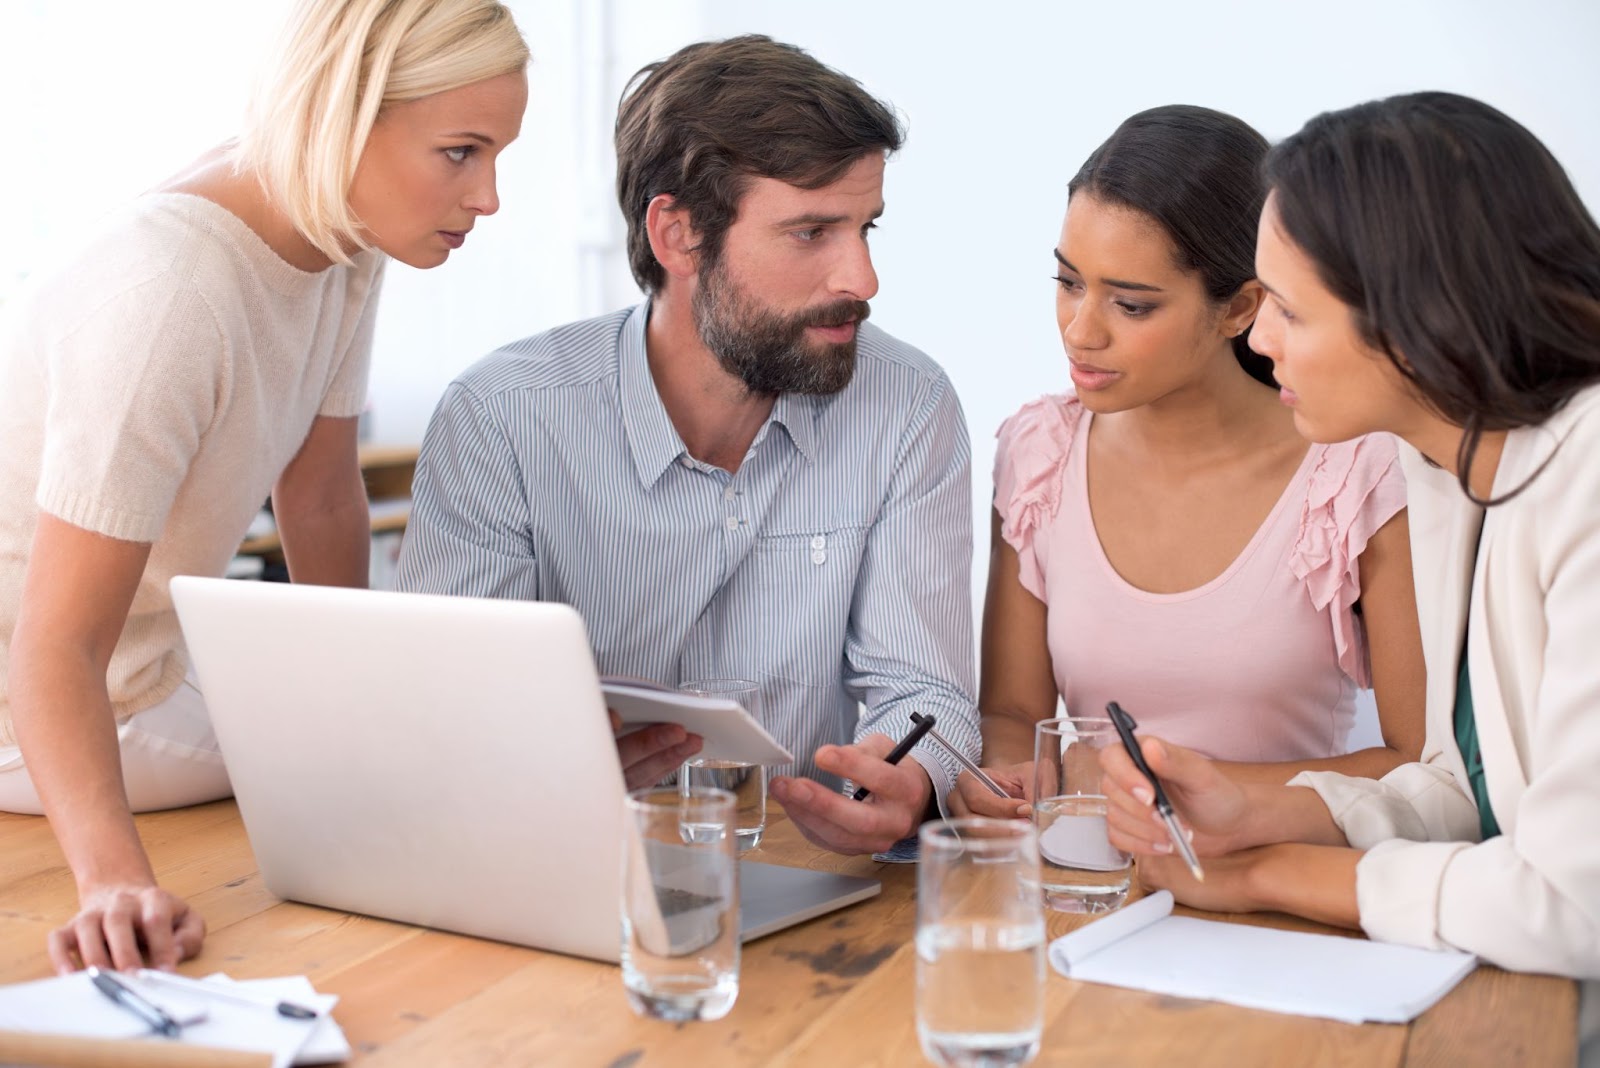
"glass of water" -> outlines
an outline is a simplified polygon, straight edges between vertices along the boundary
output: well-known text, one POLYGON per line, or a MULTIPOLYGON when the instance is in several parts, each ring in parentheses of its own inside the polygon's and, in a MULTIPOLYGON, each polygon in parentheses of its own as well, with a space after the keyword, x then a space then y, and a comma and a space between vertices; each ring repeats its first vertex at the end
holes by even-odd
POLYGON ((740 960, 738 863, 734 845, 734 796, 725 791, 697 787, 685 790, 675 786, 633 790, 625 801, 621 918, 621 971, 629 1002, 638 1015, 677 1022, 720 1019, 730 1011, 737 997, 740 960))
POLYGON ((1121 744, 1113 724, 1108 717, 1070 716, 1042 721, 1036 724, 1033 821, 1037 829, 1045 901, 1051 908, 1068 913, 1096 914, 1114 911, 1126 902, 1130 883, 1131 855, 1113 847, 1108 838, 1105 800, 1099 754, 1105 746, 1121 744))
MULTIPOLYGON (((767 780, 765 766, 741 762, 695 757, 686 762, 680 770, 678 780, 684 790, 702 786, 725 790, 733 794, 736 800, 736 846, 740 853, 758 846, 764 831, 767 799, 767 780)), ((734 700, 758 723, 763 724, 760 688, 755 682, 743 679, 700 679, 683 682, 679 688, 683 692, 734 700)))
POLYGON ((923 824, 921 829, 917 901, 917 1027, 922 1050, 929 1061, 951 1068, 996 1068, 1025 1064, 1037 1054, 1042 1030, 1046 930, 1040 894, 1038 855, 1034 827, 1022 821, 973 818, 923 824))

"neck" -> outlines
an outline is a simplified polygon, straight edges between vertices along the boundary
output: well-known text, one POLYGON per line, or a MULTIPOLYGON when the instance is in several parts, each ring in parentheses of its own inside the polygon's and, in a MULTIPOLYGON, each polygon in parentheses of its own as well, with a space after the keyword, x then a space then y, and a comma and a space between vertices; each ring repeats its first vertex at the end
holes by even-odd
MULTIPOLYGON (((1414 425, 1395 430, 1396 434, 1441 468, 1461 479, 1460 449, 1465 436, 1465 430, 1425 411, 1419 415, 1414 425)), ((1506 431, 1488 431, 1481 435, 1472 458, 1471 469, 1466 481, 1473 495, 1482 501, 1493 497, 1495 479, 1507 437, 1506 431)))
POLYGON ((1269 389, 1249 376, 1229 351, 1213 360, 1203 376, 1155 401, 1114 415, 1120 431, 1149 455, 1202 466, 1210 464, 1217 455, 1255 449, 1262 434, 1275 437, 1293 434, 1292 415, 1269 389))
POLYGON ((254 175, 235 170, 229 145, 224 144, 209 151, 180 172, 156 187, 157 192, 187 193, 212 201, 239 218, 278 256, 293 267, 306 272, 319 272, 331 266, 333 261, 314 246, 296 229, 282 210, 268 195, 254 175))
POLYGON ((647 358, 653 381, 671 422, 693 457, 731 472, 736 471, 773 408, 775 397, 751 394, 740 379, 728 373, 704 344, 693 321, 690 296, 673 279, 652 300, 646 335, 647 358))

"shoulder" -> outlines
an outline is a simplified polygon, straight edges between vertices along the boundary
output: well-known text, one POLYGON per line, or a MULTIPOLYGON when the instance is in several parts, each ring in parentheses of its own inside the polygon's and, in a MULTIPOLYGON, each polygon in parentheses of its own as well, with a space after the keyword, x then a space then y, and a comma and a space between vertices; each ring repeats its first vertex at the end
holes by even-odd
POLYGON ((619 337, 633 309, 624 309, 599 317, 567 324, 503 345, 461 374, 453 383, 484 401, 545 393, 551 391, 615 380, 618 373, 619 337))
POLYGON ((953 386, 942 366, 918 348, 893 336, 870 322, 861 325, 857 346, 856 367, 851 383, 837 399, 870 408, 879 418, 890 406, 909 413, 943 404, 959 407, 953 386))
POLYGON ((1060 508, 1066 461, 1085 410, 1073 394, 1048 395, 1027 403, 999 427, 996 457, 994 506, 1002 518, 1002 536, 1020 552, 1030 546, 1034 531, 1054 518, 1060 508))
POLYGON ((1085 410, 1075 394, 1063 393, 1046 395, 1024 404, 1018 411, 1004 421, 997 432, 997 464, 1015 464, 1036 456, 1056 465, 1066 460, 1085 410))
POLYGON ((1389 433, 1372 433, 1343 442, 1311 445, 1308 458, 1311 468, 1307 484, 1307 511, 1331 508, 1343 516, 1398 495, 1398 507, 1404 507, 1406 477, 1400 459, 1399 442, 1389 433))

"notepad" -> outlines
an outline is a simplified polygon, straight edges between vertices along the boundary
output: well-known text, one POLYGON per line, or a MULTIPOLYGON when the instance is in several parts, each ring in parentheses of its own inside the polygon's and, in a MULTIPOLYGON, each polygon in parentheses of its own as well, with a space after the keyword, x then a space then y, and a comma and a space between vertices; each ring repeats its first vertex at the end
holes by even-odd
POLYGON ((1052 942, 1048 953, 1054 969, 1069 978, 1200 1000, 1211 1000, 1282 1013, 1329 1018, 1346 1022, 1408 1022, 1427 1010, 1471 972, 1477 962, 1473 955, 1456 951, 1435 951, 1352 938, 1174 916, 1171 892, 1161 891, 1052 942))
POLYGON ((610 676, 600 679, 606 705, 617 713, 625 725, 636 726, 669 722, 682 725, 687 731, 702 736, 704 744, 696 759, 718 759, 752 764, 775 765, 793 762, 794 756, 779 743, 735 700, 668 689, 647 680, 610 676))
MULTIPOLYGON (((303 976, 236 982, 218 973, 179 992, 126 973, 119 977, 182 1024, 180 1043, 217 1049, 270 1053, 275 1068, 296 1064, 322 1064, 347 1058, 351 1050, 336 1022, 327 1014, 339 998, 318 993, 303 976), (321 1015, 310 1021, 290 1019, 271 1010, 272 1000, 286 997, 316 1010, 321 1015), (207 983, 262 999, 264 1008, 205 995, 207 983)), ((90 982, 84 971, 42 980, 0 987, 0 1030, 87 1039, 125 1039, 149 1036, 150 1026, 104 997, 90 982)))

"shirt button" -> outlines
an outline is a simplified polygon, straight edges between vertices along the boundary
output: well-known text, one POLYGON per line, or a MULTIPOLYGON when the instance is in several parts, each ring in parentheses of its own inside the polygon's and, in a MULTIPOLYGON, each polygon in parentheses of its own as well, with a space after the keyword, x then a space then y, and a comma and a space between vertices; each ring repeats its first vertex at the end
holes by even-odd
POLYGON ((740 524, 738 517, 734 516, 728 516, 725 521, 727 529, 731 531, 737 530, 740 524))
POLYGON ((723 496, 725 501, 731 501, 735 498, 736 494, 735 490, 730 487, 725 490, 723 496))
POLYGON ((694 468, 695 464, 693 459, 688 454, 680 457, 679 463, 686 468, 694 468))
POLYGON ((812 562, 816 565, 821 565, 826 562, 827 553, 819 549, 813 551, 811 555, 812 562))
POLYGON ((824 548, 826 544, 826 538, 821 534, 814 536, 811 540, 811 547, 815 550, 820 550, 824 548))

